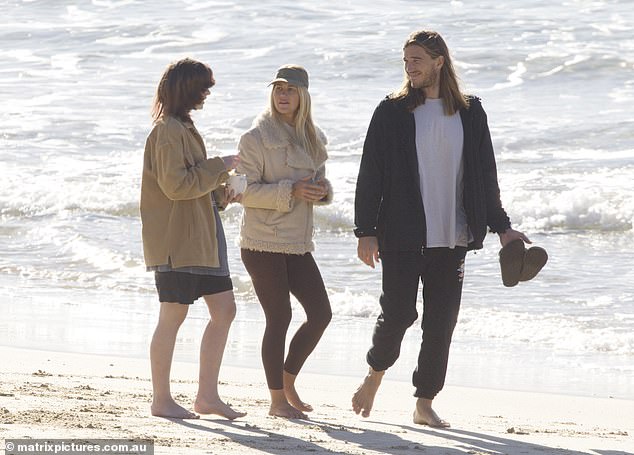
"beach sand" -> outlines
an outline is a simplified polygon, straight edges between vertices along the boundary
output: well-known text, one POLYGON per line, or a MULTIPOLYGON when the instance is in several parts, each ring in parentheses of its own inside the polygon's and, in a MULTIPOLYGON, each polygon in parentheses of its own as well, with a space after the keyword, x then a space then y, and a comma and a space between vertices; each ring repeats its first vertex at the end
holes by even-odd
MULTIPOLYGON (((437 430, 413 424, 411 419, 414 403, 411 384, 386 379, 380 388, 371 417, 364 419, 351 412, 350 398, 361 378, 330 375, 301 374, 298 378, 298 389, 303 399, 316 407, 307 421, 268 417, 268 395, 261 369, 222 367, 220 389, 222 397, 237 409, 247 411, 248 416, 233 422, 210 416, 195 420, 179 421, 153 417, 149 414, 151 388, 148 360, 18 349, 0 346, 0 439, 39 438, 62 439, 117 439, 138 438, 154 440, 156 454, 301 454, 305 453, 458 455, 463 454, 567 454, 621 455, 634 453, 634 401, 455 387, 446 387, 434 402, 437 412, 452 423, 452 429, 437 430)), ((173 394, 183 404, 189 407, 196 393, 197 365, 177 362, 172 368, 173 394)))

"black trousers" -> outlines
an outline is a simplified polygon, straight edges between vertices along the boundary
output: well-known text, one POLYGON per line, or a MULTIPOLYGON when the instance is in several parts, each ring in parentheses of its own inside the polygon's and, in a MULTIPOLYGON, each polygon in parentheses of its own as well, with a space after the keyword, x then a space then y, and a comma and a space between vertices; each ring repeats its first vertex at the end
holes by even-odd
POLYGON ((417 367, 413 374, 412 382, 416 389, 415 396, 432 400, 443 387, 446 375, 450 343, 458 316, 461 298, 466 248, 458 247, 453 249, 445 248, 427 248, 422 252, 381 252, 382 272, 382 293, 380 298, 381 312, 376 322, 372 339, 372 345, 367 355, 367 362, 375 371, 383 371, 393 365, 400 355, 400 348, 405 332, 419 317, 416 308, 419 280, 423 283, 423 297, 422 338, 417 367))

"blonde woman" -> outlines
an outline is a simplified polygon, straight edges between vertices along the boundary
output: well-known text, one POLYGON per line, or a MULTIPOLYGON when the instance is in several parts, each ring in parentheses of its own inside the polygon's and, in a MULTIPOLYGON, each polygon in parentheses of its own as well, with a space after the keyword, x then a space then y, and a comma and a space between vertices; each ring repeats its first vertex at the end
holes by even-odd
POLYGON ((144 254, 148 271, 153 271, 160 304, 159 320, 151 342, 150 353, 153 392, 152 415, 179 419, 198 418, 198 414, 183 407, 174 400, 170 391, 170 371, 177 333, 188 312, 189 306, 201 296, 205 299, 211 318, 204 332, 200 349, 200 369, 198 393, 194 403, 194 410, 201 414, 216 414, 233 420, 246 414, 235 411, 221 400, 218 394, 218 375, 229 330, 236 311, 227 258, 226 242, 216 203, 233 202, 233 193, 225 194, 223 183, 229 178, 228 171, 234 168, 238 159, 235 155, 208 158, 202 138, 193 124, 190 112, 195 109, 201 109, 215 82, 211 68, 200 62, 187 58, 168 65, 158 85, 153 108, 154 125, 145 146, 140 205, 144 254))
POLYGON ((270 106, 256 118, 252 127, 240 139, 238 172, 246 174, 248 186, 241 199, 244 209, 240 234, 241 256, 265 314, 266 326, 262 342, 262 360, 271 397, 270 415, 291 418, 306 418, 306 412, 312 411, 312 407, 301 400, 295 388, 296 376, 320 339, 331 318, 331 308, 321 275, 311 253, 314 249, 313 238, 313 206, 332 202, 332 189, 325 177, 326 139, 322 131, 313 124, 306 69, 296 65, 286 65, 278 69, 276 76, 271 83, 270 106), (292 316, 290 297, 292 293, 306 312, 306 320, 293 335, 285 358, 285 339, 292 316))

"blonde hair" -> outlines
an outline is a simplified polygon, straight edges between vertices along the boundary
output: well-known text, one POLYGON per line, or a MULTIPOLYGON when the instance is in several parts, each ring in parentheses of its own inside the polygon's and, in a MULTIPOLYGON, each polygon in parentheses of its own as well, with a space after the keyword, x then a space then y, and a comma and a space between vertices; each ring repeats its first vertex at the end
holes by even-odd
MULTIPOLYGON (((458 79, 451 59, 447 45, 438 32, 421 30, 410 34, 403 46, 403 50, 408 47, 415 45, 420 47, 434 59, 443 56, 444 62, 440 71, 440 97, 443 101, 443 106, 445 115, 452 115, 461 109, 469 106, 468 99, 460 90, 458 79)), ((407 109, 412 111, 420 105, 425 103, 425 90, 412 87, 406 73, 401 88, 390 95, 390 99, 400 100, 404 101, 407 109)))
MULTIPOLYGON (((307 88, 293 85, 297 89, 299 97, 299 105, 294 118, 295 122, 294 127, 295 135, 301 146, 314 158, 321 155, 325 152, 325 146, 322 141, 317 135, 316 128, 312 119, 311 98, 307 88)), ((275 88, 275 84, 273 84, 270 94, 270 110, 274 118, 279 122, 283 122, 281 117, 274 104, 273 92, 275 88)))

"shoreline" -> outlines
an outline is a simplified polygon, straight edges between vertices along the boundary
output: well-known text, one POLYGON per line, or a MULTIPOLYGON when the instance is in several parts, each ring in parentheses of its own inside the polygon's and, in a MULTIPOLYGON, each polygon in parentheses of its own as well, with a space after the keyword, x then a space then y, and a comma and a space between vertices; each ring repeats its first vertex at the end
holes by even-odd
MULTIPOLYGON (((411 418, 414 402, 408 383, 386 379, 378 393, 372 415, 365 420, 351 412, 350 399, 361 378, 303 373, 298 377, 298 389, 304 399, 316 408, 307 421, 268 417, 268 395, 262 370, 224 366, 220 373, 220 394, 237 409, 249 412, 246 417, 233 422, 206 415, 199 420, 177 421, 149 416, 151 389, 148 361, 131 358, 32 350, 0 346, 4 366, 0 375, 0 438, 147 438, 155 440, 155 453, 203 454, 318 453, 370 454, 375 453, 423 453, 433 455, 471 453, 540 454, 566 450, 568 455, 593 454, 627 455, 633 446, 634 426, 634 401, 447 386, 435 401, 435 407, 441 416, 452 423, 452 429, 438 430, 412 424, 411 418)), ((175 361, 172 372, 174 396, 186 407, 194 399, 196 389, 197 364, 175 361)))
MULTIPOLYGON (((462 327, 466 324, 474 324, 465 317, 466 321, 459 321, 453 340, 446 385, 488 389, 545 393, 604 398, 634 399, 634 383, 630 374, 632 370, 628 356, 604 356, 559 352, 538 346, 470 337, 462 327)), ((84 353, 106 356, 132 357, 142 361, 146 359, 157 315, 154 296, 133 296, 113 293, 106 308, 91 293, 78 302, 75 290, 49 293, 46 306, 37 305, 43 295, 32 295, 25 304, 9 305, 4 320, 0 321, 0 332, 5 334, 0 343, 24 349, 84 353)), ((326 372, 355 379, 364 375, 367 369, 365 356, 371 340, 374 319, 337 315, 333 320, 313 353, 308 359, 302 371, 311 373, 326 372)), ((237 315, 231 328, 223 365, 261 369, 260 346, 264 323, 259 305, 244 302, 237 305, 237 315)), ((175 361, 197 363, 200 339, 208 319, 204 305, 193 305, 179 333, 174 356, 175 361)), ((417 322, 406 332, 398 362, 389 370, 387 378, 408 383, 411 392, 410 378, 417 359, 421 332, 417 322)), ((291 334, 302 321, 300 310, 288 329, 291 334)), ((9 292, 5 289, 7 301, 17 303, 17 290, 9 292)))

